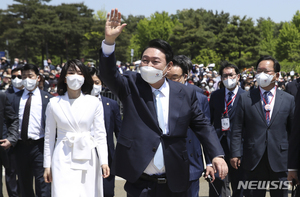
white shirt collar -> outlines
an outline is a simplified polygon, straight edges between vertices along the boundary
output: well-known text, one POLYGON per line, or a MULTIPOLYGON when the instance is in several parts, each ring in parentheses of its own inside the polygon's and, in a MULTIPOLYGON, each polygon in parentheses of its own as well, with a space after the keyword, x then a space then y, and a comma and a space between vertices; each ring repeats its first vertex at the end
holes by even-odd
MULTIPOLYGON (((269 91, 273 94, 271 95, 275 95, 275 87, 277 86, 275 86, 269 91)), ((266 90, 265 90, 259 86, 259 87, 261 94, 262 96, 266 90)))
MULTIPOLYGON (((168 95, 169 85, 166 79, 165 78, 163 85, 158 89, 163 95, 164 96, 168 95)), ((151 86, 150 86, 153 94, 155 90, 158 90, 156 89, 151 86)))
MULTIPOLYGON (((39 87, 37 87, 32 91, 30 92, 34 93, 32 94, 36 96, 40 95, 40 92, 39 87)), ((25 87, 24 90, 23 94, 28 95, 29 92, 25 87)))
MULTIPOLYGON (((239 86, 237 84, 235 88, 233 91, 230 91, 234 93, 235 96, 237 94, 239 86)), ((228 95, 229 91, 230 92, 225 86, 225 95, 228 95)))

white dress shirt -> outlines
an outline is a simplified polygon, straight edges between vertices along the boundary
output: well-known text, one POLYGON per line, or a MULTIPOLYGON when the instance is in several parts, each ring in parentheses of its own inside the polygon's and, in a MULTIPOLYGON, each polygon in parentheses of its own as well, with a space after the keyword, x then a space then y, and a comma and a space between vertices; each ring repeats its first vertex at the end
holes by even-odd
MULTIPOLYGON (((164 125, 165 131, 164 129, 164 134, 169 134, 168 120, 169 108, 169 96, 170 88, 168 83, 166 79, 164 83, 158 90, 160 91, 160 93, 159 95, 163 110, 164 121, 164 125)), ((144 171, 144 173, 151 175, 154 174, 164 174, 165 172, 165 166, 161 169, 159 170, 154 164, 154 157, 150 162, 149 164, 144 171)), ((152 92, 153 94, 156 89, 151 86, 151 87, 152 92)), ((153 96, 154 98, 152 99, 157 99, 153 96)))
MULTIPOLYGON (((38 87, 31 93, 33 93, 31 102, 30 113, 28 128, 28 139, 38 140, 39 139, 44 137, 44 129, 42 126, 42 103, 41 94, 39 89, 38 87)), ((26 89, 25 88, 20 101, 19 112, 19 139, 21 139, 21 132, 23 116, 24 111, 26 102, 29 96, 28 93, 30 92, 26 89)))
MULTIPOLYGON (((270 115, 270 121, 271 119, 271 118, 273 111, 275 100, 276 95, 274 94, 276 94, 275 87, 277 86, 275 86, 269 91, 273 94, 271 96, 269 92, 268 97, 269 102, 272 102, 268 104, 270 105, 271 108, 270 113, 269 117, 270 115), (274 95, 274 99, 273 97, 274 95)), ((259 88, 261 93, 260 97, 261 95, 261 102, 264 107, 264 101, 262 96, 265 94, 263 93, 267 90, 265 90, 260 87, 259 88)))

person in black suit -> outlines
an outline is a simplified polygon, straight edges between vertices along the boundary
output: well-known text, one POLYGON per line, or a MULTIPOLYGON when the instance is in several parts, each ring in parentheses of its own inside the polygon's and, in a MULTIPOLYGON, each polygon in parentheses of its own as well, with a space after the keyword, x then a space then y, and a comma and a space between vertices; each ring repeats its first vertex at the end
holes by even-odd
MULTIPOLYGON (((115 134, 116 139, 117 138, 121 127, 121 123, 122 123, 120 111, 118 103, 116 101, 106 97, 100 95, 100 93, 102 89, 102 83, 100 79, 100 75, 98 71, 95 67, 89 67, 89 71, 91 75, 94 82, 94 86, 91 95, 98 97, 100 101, 102 101, 104 113, 104 119, 105 127, 107 135, 108 157, 108 163, 110 168, 111 168, 112 162, 114 156, 115 148, 114 142, 114 138, 113 134, 115 134)), ((108 178, 104 179, 103 178, 103 183, 104 197, 113 197, 114 195, 115 179, 115 175, 111 174, 108 178)))
MULTIPOLYGON (((270 189, 270 196, 288 196, 288 191, 286 186, 287 174, 288 140, 291 129, 294 116, 294 111, 295 105, 293 96, 283 91, 277 89, 274 82, 279 78, 280 65, 277 60, 269 56, 262 56, 258 61, 256 65, 257 73, 256 77, 259 88, 251 90, 246 93, 241 95, 238 103, 233 123, 233 128, 231 136, 231 165, 237 169, 240 165, 240 158, 243 154, 242 168, 246 170, 248 181, 278 181, 272 183, 271 186, 276 185, 270 189), (244 139, 243 146, 243 152, 241 149, 242 138, 244 139)), ((250 187, 247 196, 265 196, 266 188, 256 185, 256 189, 250 187)))
MULTIPOLYGON (((197 137, 189 127, 187 132, 186 145, 188 153, 189 163, 190 161, 189 172, 189 182, 190 182, 188 190, 188 197, 199 197, 199 178, 201 177, 204 170, 204 165, 201 144, 197 137)), ((187 81, 189 75, 189 71, 192 66, 191 60, 187 57, 183 55, 174 56, 172 61, 173 65, 172 69, 166 74, 167 78, 173 81, 176 81, 192 88, 196 91, 196 95, 198 100, 198 105, 199 109, 203 112, 206 118, 210 119, 210 112, 207 97, 202 93, 202 89, 194 85, 189 84, 187 81)), ((212 167, 208 166, 206 170, 205 178, 209 174, 214 177, 214 171, 212 167)))
MULTIPOLYGON (((1 145, 0 146, 0 166, 4 165, 5 169, 10 167, 9 160, 6 150, 11 147, 15 146, 18 140, 18 130, 19 122, 17 114, 16 114, 11 105, 5 93, 1 92, 0 93, 0 107, 1 105, 0 112, 0 141, 1 145), (6 139, 3 139, 3 130, 4 126, 7 130, 6 139), (6 126, 4 124, 5 122, 6 126)), ((0 191, 0 196, 3 196, 2 189, 2 179, 0 182, 1 193, 0 191)), ((2 168, 0 171, 0 177, 2 177, 2 168)))
POLYGON ((33 175, 35 178, 35 190, 36 196, 50 196, 50 184, 44 182, 43 173, 44 175, 43 160, 45 126, 45 110, 50 98, 53 97, 48 93, 43 91, 38 88, 39 76, 38 68, 34 65, 30 64, 25 64, 21 71, 22 73, 23 84, 25 89, 14 94, 13 103, 14 110, 19 114, 19 137, 18 143, 15 148, 18 176, 21 193, 22 196, 30 197, 34 196, 33 185, 33 175))
POLYGON ((213 128, 198 107, 198 103, 196 95, 196 91, 182 84, 165 79, 165 75, 169 72, 173 65, 172 60, 173 54, 171 46, 165 41, 157 39, 149 42, 149 46, 142 54, 142 62, 140 66, 141 74, 139 73, 128 71, 120 75, 117 70, 114 52, 114 46, 115 40, 119 35, 126 24, 121 25, 121 13, 115 8, 107 17, 105 32, 105 39, 102 43, 102 48, 100 51, 100 75, 102 80, 114 94, 118 96, 122 103, 124 108, 124 112, 122 126, 118 138, 113 167, 117 175, 127 180, 124 187, 128 196, 187 196, 187 190, 189 182, 189 164, 186 146, 186 137, 188 126, 194 131, 206 150, 207 155, 211 158, 214 169, 218 170, 220 176, 224 178, 227 174, 227 165, 222 157, 224 154, 213 128))
MULTIPOLYGON (((214 184, 219 194, 224 197, 231 196, 243 196, 241 190, 237 190, 238 181, 241 180, 240 175, 242 174, 242 170, 236 170, 230 166, 230 144, 231 130, 233 127, 233 119, 235 115, 237 104, 241 94, 245 92, 242 88, 238 86, 238 82, 240 78, 240 72, 237 66, 236 66, 225 61, 223 61, 219 70, 222 82, 225 87, 219 89, 212 93, 209 102, 211 118, 211 122, 214 126, 216 130, 217 134, 222 146, 225 153, 225 160, 229 167, 229 172, 227 176, 224 180, 220 180, 217 176, 214 184), (225 128, 222 124, 223 121, 229 123, 225 128), (229 185, 231 181, 232 195, 231 193, 229 185)), ((214 190, 210 184, 209 196, 218 196, 214 190)))
MULTIPOLYGON (((10 147, 7 151, 8 158, 10 163, 9 167, 5 168, 5 176, 7 191, 9 196, 12 197, 18 197, 19 195, 19 190, 17 178, 17 170, 16 163, 15 152, 13 147, 10 147)), ((10 104, 12 104, 14 93, 21 91, 24 87, 22 83, 21 67, 19 66, 12 70, 12 86, 11 86, 6 90, 6 94, 10 104)), ((6 126, 3 128, 6 129, 6 126)))
POLYGON ((294 80, 293 81, 286 84, 285 89, 286 92, 292 95, 296 98, 297 93, 300 86, 300 78, 298 78, 294 80))

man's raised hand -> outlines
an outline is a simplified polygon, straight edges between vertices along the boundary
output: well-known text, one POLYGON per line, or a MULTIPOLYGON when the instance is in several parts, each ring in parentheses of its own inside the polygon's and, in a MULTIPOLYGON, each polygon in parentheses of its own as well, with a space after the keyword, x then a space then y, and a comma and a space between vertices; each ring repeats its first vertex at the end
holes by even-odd
POLYGON ((117 11, 119 10, 116 8, 117 9, 113 9, 110 11, 112 12, 107 14, 107 18, 105 28, 105 44, 109 45, 113 45, 115 43, 115 39, 119 36, 124 28, 127 24, 125 23, 121 25, 121 13, 117 11))

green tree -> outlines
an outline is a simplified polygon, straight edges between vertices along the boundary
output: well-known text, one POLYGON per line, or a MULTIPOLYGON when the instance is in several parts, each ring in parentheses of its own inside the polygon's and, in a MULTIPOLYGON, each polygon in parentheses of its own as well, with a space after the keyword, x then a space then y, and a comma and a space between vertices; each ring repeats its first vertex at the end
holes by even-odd
MULTIPOLYGON (((199 64, 204 64, 206 66, 212 63, 215 63, 216 65, 220 65, 219 64, 221 60, 220 56, 214 51, 210 49, 203 49, 199 51, 199 55, 195 57, 192 61, 193 62, 199 64)), ((215 69, 217 69, 216 67, 215 69)))
POLYGON ((286 22, 287 23, 284 23, 283 27, 280 31, 277 44, 276 47, 276 56, 279 61, 288 60, 286 61, 293 62, 299 62, 300 58, 300 34, 295 24, 286 22))

